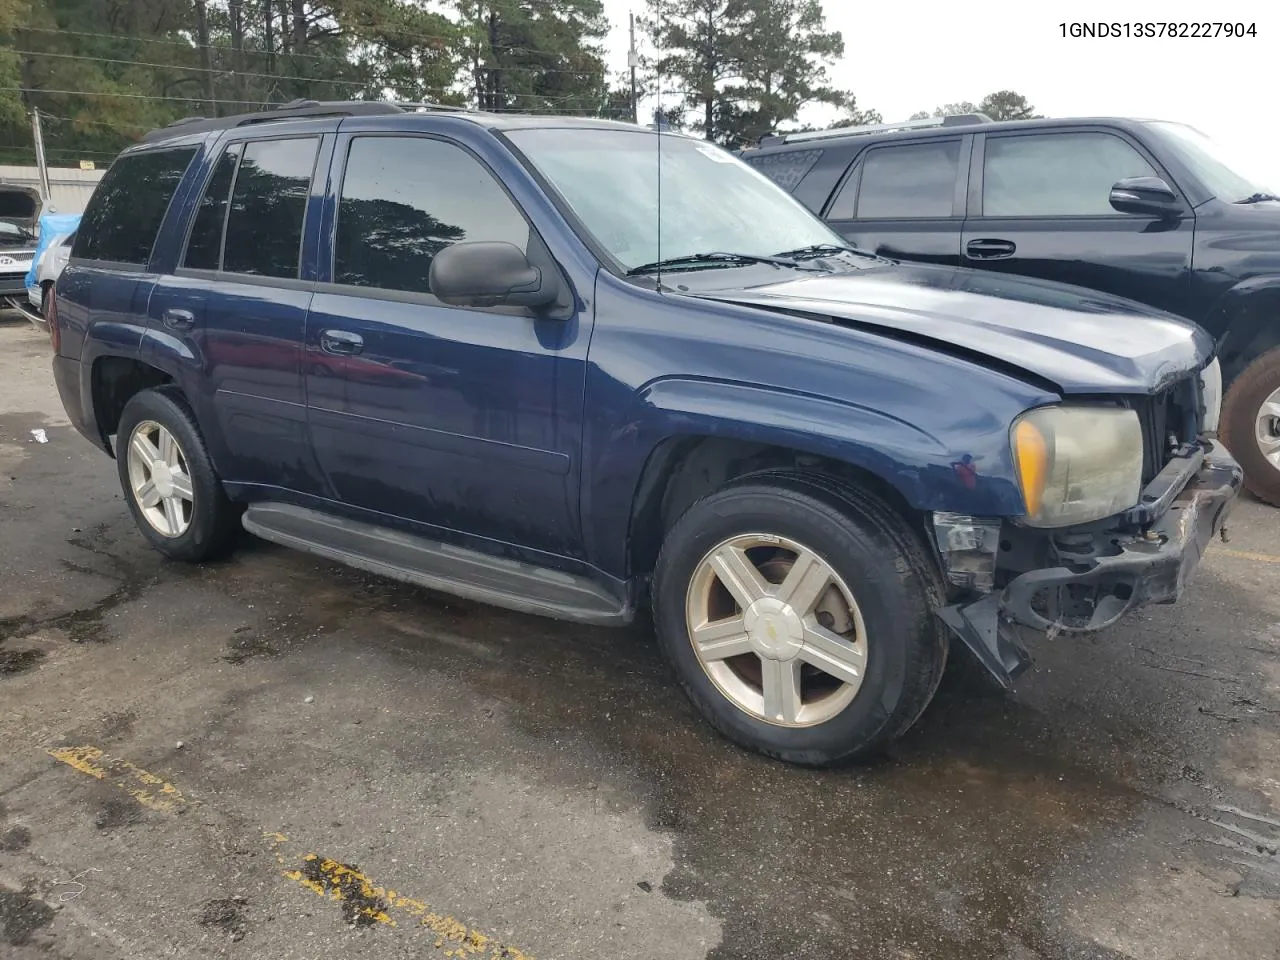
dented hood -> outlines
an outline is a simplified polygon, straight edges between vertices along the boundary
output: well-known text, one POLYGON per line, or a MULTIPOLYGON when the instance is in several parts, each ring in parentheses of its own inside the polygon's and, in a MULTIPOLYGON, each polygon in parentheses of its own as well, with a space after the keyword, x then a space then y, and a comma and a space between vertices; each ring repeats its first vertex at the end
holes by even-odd
MULTIPOLYGON (((781 271, 778 281, 729 289, 708 289, 696 280, 689 284, 694 295, 763 308, 810 315, 843 325, 929 344, 967 355, 978 362, 988 357, 1003 367, 1013 367, 1056 385, 1062 394, 1105 393, 1155 393, 1167 383, 1203 366, 1212 354, 1212 338, 1192 323, 1134 302, 1072 286, 969 269, 879 262, 839 273, 781 271)), ((721 283, 737 271, 714 271, 721 283)))

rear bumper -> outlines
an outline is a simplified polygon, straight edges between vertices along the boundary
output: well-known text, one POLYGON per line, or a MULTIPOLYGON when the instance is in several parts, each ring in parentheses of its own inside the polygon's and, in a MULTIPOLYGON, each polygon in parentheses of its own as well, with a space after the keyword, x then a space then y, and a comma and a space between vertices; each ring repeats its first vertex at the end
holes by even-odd
POLYGON ((1107 628, 1140 607, 1179 601, 1211 541, 1220 534, 1241 490, 1243 470, 1223 447, 1198 449, 1170 465, 1144 489, 1140 503, 1124 517, 1125 523, 1111 529, 1054 530, 1054 565, 1022 573, 1000 590, 967 604, 958 604, 939 610, 939 616, 967 645, 1005 687, 1030 662, 1015 632, 1018 625, 1049 634, 1091 633, 1107 628))
POLYGON ((84 367, 76 358, 54 355, 52 363, 54 378, 63 407, 76 430, 97 447, 110 455, 110 448, 102 435, 93 412, 92 399, 85 387, 83 377, 84 367))

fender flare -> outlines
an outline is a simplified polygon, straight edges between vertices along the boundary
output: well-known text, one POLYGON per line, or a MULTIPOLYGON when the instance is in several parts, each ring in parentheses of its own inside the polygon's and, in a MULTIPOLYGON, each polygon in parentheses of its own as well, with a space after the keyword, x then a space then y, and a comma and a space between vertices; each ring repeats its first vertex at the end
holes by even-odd
POLYGON ((604 570, 625 577, 635 504, 670 466, 671 441, 719 439, 783 448, 853 466, 874 476, 898 492, 909 506, 922 511, 941 510, 980 515, 1014 515, 1022 512, 1022 498, 1014 473, 1006 433, 974 433, 974 448, 960 450, 918 425, 870 407, 799 392, 744 383, 696 378, 665 378, 648 383, 634 394, 632 407, 608 434, 601 456, 591 463, 583 487, 583 517, 600 519, 586 525, 587 554, 604 570), (983 468, 981 479, 972 486, 955 466, 968 455, 983 468))
POLYGON ((1242 280, 1225 292, 1209 313, 1204 326, 1225 331, 1218 337, 1217 352, 1222 368, 1225 388, 1257 357, 1280 346, 1280 273, 1242 280))

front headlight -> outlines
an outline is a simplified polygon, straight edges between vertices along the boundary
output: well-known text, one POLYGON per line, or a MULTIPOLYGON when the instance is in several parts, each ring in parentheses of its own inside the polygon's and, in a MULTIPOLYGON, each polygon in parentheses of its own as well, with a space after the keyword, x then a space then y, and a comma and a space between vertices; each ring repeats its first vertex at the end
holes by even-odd
POLYGON ((1217 357, 1200 373, 1200 381, 1202 392, 1202 401, 1205 408, 1204 423, 1203 429, 1206 433, 1215 434, 1219 427, 1222 399, 1222 379, 1219 361, 1217 357))
POLYGON ((1059 527, 1085 523, 1111 516, 1136 504, 1140 494, 1143 459, 1143 443, 1140 423, 1135 410, 1084 406, 1057 406, 1034 409, 1019 417, 1012 426, 1011 437, 1014 458, 1027 511, 1022 521, 1034 527, 1059 527))

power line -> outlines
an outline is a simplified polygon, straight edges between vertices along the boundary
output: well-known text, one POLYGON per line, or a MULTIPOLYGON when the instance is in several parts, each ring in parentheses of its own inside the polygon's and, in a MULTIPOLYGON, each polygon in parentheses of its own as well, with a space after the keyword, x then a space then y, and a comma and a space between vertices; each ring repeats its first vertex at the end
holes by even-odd
MULTIPOLYGON (((151 94, 120 93, 104 91, 90 91, 59 89, 29 88, 17 86, 0 86, 0 91, 53 95, 124 98, 155 101, 227 104, 243 106, 257 103, 264 107, 274 105, 250 99, 244 100, 210 99, 200 96, 170 96, 151 94)), ((566 111, 555 111, 559 114, 594 116, 598 115, 598 111, 585 109, 566 111)), ((530 98, 544 101, 549 99, 535 94, 504 94, 505 97, 518 98, 530 98)), ((531 110, 504 111, 507 112, 536 112, 531 110)), ((458 111, 464 111, 469 108, 458 106, 458 111)))
MULTIPOLYGON (((316 54, 298 53, 283 50, 273 51, 245 48, 238 51, 224 44, 202 44, 194 42, 60 29, 21 26, 15 31, 77 36, 109 40, 117 42, 146 43, 176 46, 188 51, 198 50, 204 48, 233 55, 271 56, 309 59, 327 62, 347 62, 334 57, 316 54)), ((600 70, 574 70, 562 68, 514 67, 491 66, 480 69, 502 70, 506 69, 548 73, 563 73, 599 76, 608 76, 608 67, 600 70)), ((387 29, 393 35, 417 39, 453 42, 459 38, 441 35, 421 34, 390 28, 384 24, 363 24, 368 29, 387 29)), ((529 49, 526 44, 488 44, 490 50, 516 51, 529 49)))
MULTIPOLYGON (((189 66, 180 64, 164 64, 45 51, 14 50, 13 53, 21 55, 42 56, 76 60, 87 60, 100 63, 109 63, 148 68, 168 69, 202 73, 223 74, 229 76, 249 77, 280 80, 295 80, 316 83, 342 84, 352 86, 365 86, 364 81, 343 80, 239 71, 189 66)), ((333 60, 334 64, 344 61, 333 60)))

